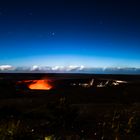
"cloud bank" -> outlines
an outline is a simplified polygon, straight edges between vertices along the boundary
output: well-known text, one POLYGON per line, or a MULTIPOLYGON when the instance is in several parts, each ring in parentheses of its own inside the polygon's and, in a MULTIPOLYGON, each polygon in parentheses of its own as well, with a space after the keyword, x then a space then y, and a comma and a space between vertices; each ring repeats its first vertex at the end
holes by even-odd
POLYGON ((124 67, 125 68, 115 67, 100 68, 92 67, 86 67, 82 65, 80 66, 73 65, 67 66, 40 66, 36 65, 29 67, 14 67, 10 65, 0 65, 0 71, 1 73, 5 72, 24 73, 85 73, 106 74, 140 74, 140 68, 136 68, 124 67))

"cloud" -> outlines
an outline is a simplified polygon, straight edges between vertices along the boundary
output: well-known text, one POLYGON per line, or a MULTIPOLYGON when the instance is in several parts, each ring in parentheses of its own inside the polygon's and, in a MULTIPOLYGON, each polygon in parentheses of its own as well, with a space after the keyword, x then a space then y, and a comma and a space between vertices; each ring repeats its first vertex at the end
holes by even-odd
POLYGON ((71 65, 67 67, 66 66, 66 71, 82 71, 84 68, 83 64, 82 66, 71 65))
MULTIPOLYGON (((51 66, 53 67, 49 66, 51 67, 47 66, 41 66, 35 65, 27 69, 28 70, 32 72, 36 71, 41 72, 76 72, 84 70, 85 68, 83 65, 79 66, 75 65, 63 66, 51 66)), ((22 71, 23 69, 24 68, 20 68, 22 71)), ((19 67, 18 69, 19 71, 19 67)))
POLYGON ((55 71, 63 71, 65 68, 62 66, 55 66, 50 68, 52 69, 50 70, 55 71))
POLYGON ((85 67, 83 65, 81 66, 71 65, 69 66, 64 66, 66 67, 62 66, 57 66, 51 67, 49 68, 53 71, 51 72, 71 72, 76 71, 74 72, 78 71, 82 71, 85 67))
POLYGON ((14 67, 10 65, 0 65, 0 71, 1 71, 14 70, 14 67))
POLYGON ((41 70, 39 66, 35 65, 33 66, 32 66, 30 70, 33 71, 37 71, 41 70))
POLYGON ((125 68, 121 67, 105 67, 107 68, 86 67, 82 65, 80 66, 76 65, 62 66, 42 66, 34 65, 31 67, 14 67, 10 65, 0 65, 0 71, 3 72, 8 72, 6 71, 15 72, 23 72, 30 73, 34 72, 49 73, 86 73, 103 74, 140 74, 140 68, 124 67, 125 68))

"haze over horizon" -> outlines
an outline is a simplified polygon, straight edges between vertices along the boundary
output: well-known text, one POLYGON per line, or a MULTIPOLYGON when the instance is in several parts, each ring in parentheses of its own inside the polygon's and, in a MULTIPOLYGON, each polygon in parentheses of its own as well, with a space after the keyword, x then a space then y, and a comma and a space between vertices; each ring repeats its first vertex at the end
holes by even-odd
POLYGON ((37 66, 41 67, 45 66, 54 67, 59 66, 63 67, 74 66, 78 67, 83 66, 86 68, 93 67, 110 68, 140 68, 140 23, 140 15, 139 0, 116 0, 118 1, 110 0, 105 1, 103 0, 54 0, 20 0, 22 1, 14 0, 1 0, 0 5, 0 70, 7 65, 14 67, 28 67, 37 66))

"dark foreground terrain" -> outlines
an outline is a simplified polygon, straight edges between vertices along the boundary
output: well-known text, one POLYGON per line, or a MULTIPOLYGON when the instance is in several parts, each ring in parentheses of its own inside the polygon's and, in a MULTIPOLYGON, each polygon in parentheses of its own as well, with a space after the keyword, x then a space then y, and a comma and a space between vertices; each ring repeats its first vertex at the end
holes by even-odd
POLYGON ((80 74, 27 74, 29 73, 21 74, 14 73, 12 74, 7 74, 1 73, 0 76, 0 140, 62 140, 140 140, 140 75, 102 75, 80 74), (53 87, 49 90, 32 90, 28 87, 32 82, 32 80, 38 80, 40 79, 49 79, 49 84, 53 87))

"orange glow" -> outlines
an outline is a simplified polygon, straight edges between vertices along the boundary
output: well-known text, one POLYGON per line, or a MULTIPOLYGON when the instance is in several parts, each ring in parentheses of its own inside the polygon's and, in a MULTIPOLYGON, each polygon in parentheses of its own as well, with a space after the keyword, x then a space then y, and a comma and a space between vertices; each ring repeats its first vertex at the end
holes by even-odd
POLYGON ((49 90, 53 87, 48 83, 48 80, 32 80, 32 84, 31 82, 28 87, 31 89, 36 90, 49 90))
POLYGON ((26 83, 29 89, 36 90, 48 90, 52 89, 52 85, 50 84, 51 80, 49 79, 50 80, 46 79, 43 79, 39 80, 28 80, 18 81, 17 84, 19 84, 26 83))

